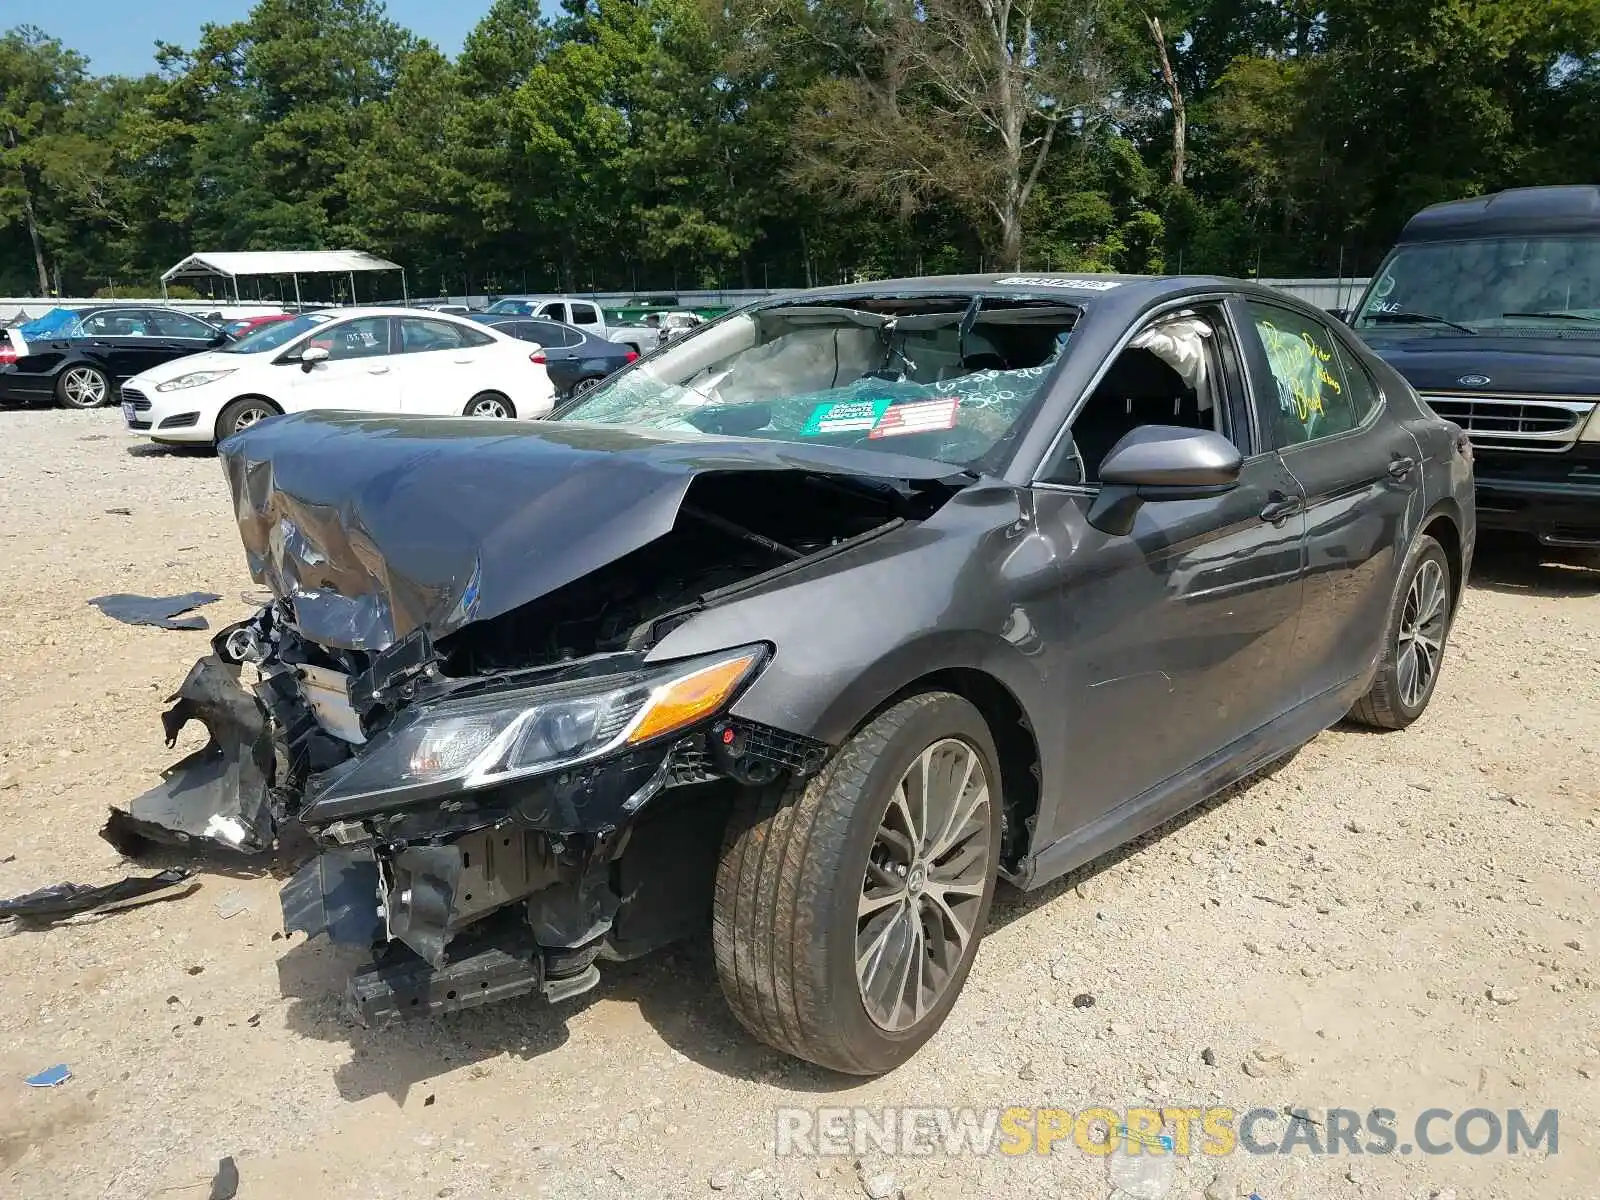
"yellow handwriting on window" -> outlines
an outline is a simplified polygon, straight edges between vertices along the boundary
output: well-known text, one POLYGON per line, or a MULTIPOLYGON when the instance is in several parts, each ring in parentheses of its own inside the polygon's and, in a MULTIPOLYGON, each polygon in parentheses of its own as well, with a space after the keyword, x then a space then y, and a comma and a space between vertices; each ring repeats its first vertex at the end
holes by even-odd
POLYGON ((1326 368, 1332 357, 1332 351, 1319 346, 1308 330, 1297 335, 1278 329, 1270 320, 1258 320, 1257 325, 1272 372, 1278 385, 1280 408, 1287 413, 1292 413, 1302 425, 1311 425, 1313 418, 1324 415, 1323 393, 1326 387, 1336 394, 1343 392, 1340 383, 1326 368))

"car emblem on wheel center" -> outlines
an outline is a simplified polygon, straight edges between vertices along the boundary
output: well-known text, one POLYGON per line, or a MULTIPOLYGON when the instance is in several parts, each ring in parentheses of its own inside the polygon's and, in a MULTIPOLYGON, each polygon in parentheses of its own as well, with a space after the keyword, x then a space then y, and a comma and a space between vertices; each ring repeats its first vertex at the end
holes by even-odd
POLYGON ((1468 374, 1459 378, 1458 382, 1460 385, 1472 387, 1484 386, 1492 382, 1491 378, 1487 376, 1479 374, 1468 374))

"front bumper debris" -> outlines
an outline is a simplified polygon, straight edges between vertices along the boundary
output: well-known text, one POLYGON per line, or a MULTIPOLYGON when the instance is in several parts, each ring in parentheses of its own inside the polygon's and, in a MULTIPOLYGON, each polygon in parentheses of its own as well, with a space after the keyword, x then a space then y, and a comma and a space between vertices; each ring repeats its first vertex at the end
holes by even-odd
POLYGON ((191 869, 179 867, 167 869, 148 877, 130 876, 108 885, 86 885, 68 882, 48 886, 23 895, 0 900, 0 920, 46 923, 82 914, 103 912, 146 904, 190 894, 199 887, 191 869))
MULTIPOLYGON (((352 978, 346 1002, 349 1014, 364 1023, 447 1012, 533 992, 560 1002, 596 985, 599 957, 633 958, 702 927, 710 911, 716 860, 736 786, 769 786, 785 774, 807 775, 821 767, 826 745, 724 715, 623 752, 482 788, 444 792, 392 807, 319 803, 332 781, 357 765, 399 710, 450 696, 463 681, 442 674, 425 633, 370 659, 305 642, 276 602, 213 638, 214 653, 196 662, 162 720, 170 746, 190 719, 205 724, 208 743, 170 769, 160 784, 110 815, 103 835, 130 856, 158 843, 229 856, 291 855, 286 843, 308 841, 321 848, 280 889, 284 929, 374 951, 374 959, 352 978), (240 681, 245 663, 260 669, 252 694, 240 681), (328 680, 343 681, 329 702, 328 680)), ((612 667, 614 657, 553 667, 547 676, 564 680, 612 667)))
POLYGON ((394 852, 329 851, 308 863, 280 889, 285 931, 328 935, 336 942, 376 948, 375 960, 352 978, 346 998, 347 1013, 364 1025, 458 1010, 537 991, 553 1002, 580 994, 599 982, 593 953, 583 948, 606 934, 616 907, 596 885, 605 872, 586 872, 570 887, 559 886, 561 872, 539 838, 527 835, 482 833, 449 844, 410 847, 394 852), (525 920, 514 912, 493 912, 525 900, 525 920))
POLYGON ((530 937, 504 939, 506 944, 484 943, 467 946, 448 964, 436 968, 401 949, 391 951, 353 976, 344 1002, 347 1015, 363 1026, 376 1026, 396 1021, 459 1011, 539 991, 547 1002, 558 1003, 585 993, 599 983, 599 970, 592 963, 568 978, 548 978, 543 951, 530 937))
POLYGON ((278 818, 269 789, 274 757, 272 738, 262 705, 239 684, 238 669, 209 654, 195 663, 162 718, 168 747, 175 745, 180 730, 192 720, 199 720, 210 734, 207 744, 165 771, 162 781, 132 801, 125 809, 113 806, 101 835, 123 854, 135 858, 157 844, 247 856, 263 854, 274 846, 278 818))

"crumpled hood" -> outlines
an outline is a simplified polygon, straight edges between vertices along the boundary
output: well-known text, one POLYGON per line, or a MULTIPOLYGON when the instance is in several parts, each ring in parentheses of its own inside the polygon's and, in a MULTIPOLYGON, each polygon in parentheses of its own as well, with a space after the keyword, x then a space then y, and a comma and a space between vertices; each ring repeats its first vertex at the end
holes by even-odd
POLYGON ((1472 336, 1431 335, 1405 338, 1362 330, 1370 348, 1404 376, 1418 391, 1569 395, 1600 394, 1600 337, 1547 338, 1501 337, 1488 333, 1472 336), (1488 378, 1488 384, 1464 383, 1463 379, 1488 378))
POLYGON ((369 417, 320 411, 274 418, 225 440, 219 448, 252 576, 291 604, 302 636, 328 646, 379 652, 419 628, 438 638, 473 621, 495 617, 565 585, 669 532, 692 478, 710 472, 800 471, 887 479, 932 480, 960 474, 949 464, 873 451, 558 422, 499 422, 476 418, 369 417))

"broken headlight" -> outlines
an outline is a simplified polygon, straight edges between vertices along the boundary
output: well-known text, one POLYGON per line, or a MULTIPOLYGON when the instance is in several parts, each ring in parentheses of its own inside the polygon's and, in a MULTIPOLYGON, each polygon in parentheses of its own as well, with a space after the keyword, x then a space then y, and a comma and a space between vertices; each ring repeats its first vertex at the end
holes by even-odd
POLYGON ((751 647, 637 672, 468 697, 406 711, 305 807, 303 818, 313 824, 353 814, 402 807, 435 795, 486 787, 588 761, 683 729, 721 711, 764 661, 765 648, 751 647))

